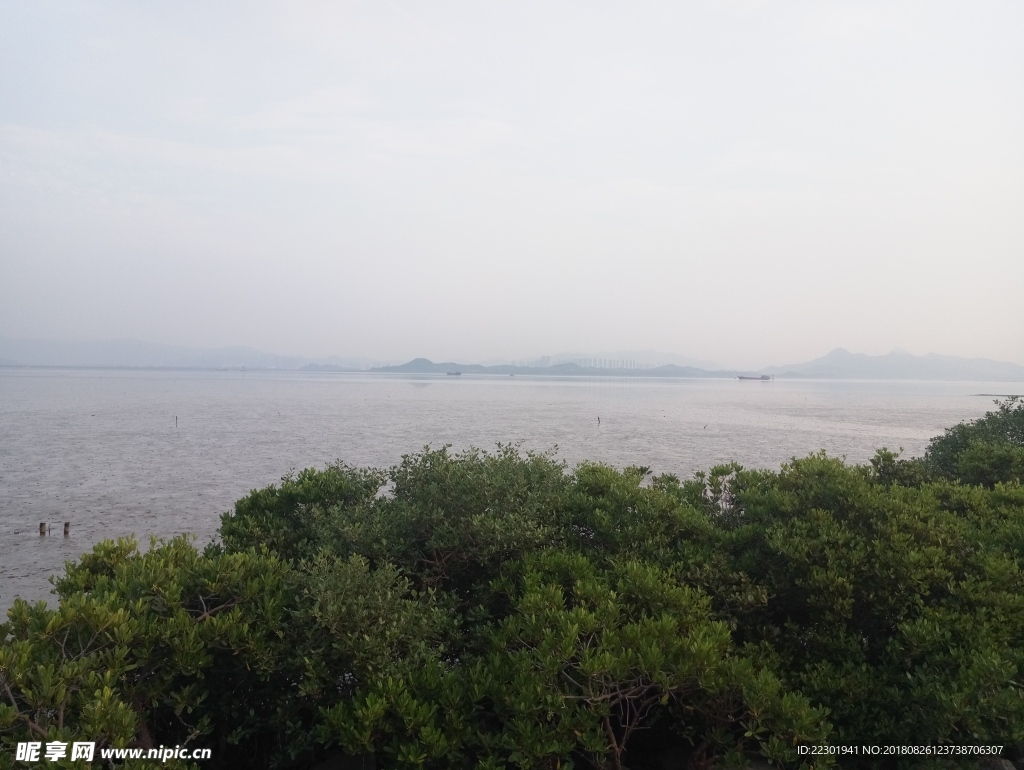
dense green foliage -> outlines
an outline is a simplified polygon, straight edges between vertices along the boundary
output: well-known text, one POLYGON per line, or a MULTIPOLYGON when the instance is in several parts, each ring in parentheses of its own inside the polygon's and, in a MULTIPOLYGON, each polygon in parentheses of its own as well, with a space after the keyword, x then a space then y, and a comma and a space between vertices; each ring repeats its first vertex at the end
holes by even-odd
MULTIPOLYGON (((797 754, 799 744, 1003 744, 1011 754, 1024 738, 1024 404, 1010 400, 976 422, 951 428, 914 461, 882 449, 867 467, 816 454, 768 472, 724 465, 686 480, 586 463, 570 471, 552 457, 500 446, 495 453, 424 450, 385 472, 338 465, 302 472, 244 498, 222 520, 221 541, 200 551, 183 537, 139 551, 133 541, 103 542, 56 580, 57 608, 16 602, 0 632, 0 741, 97 739, 105 746, 189 745, 213 748, 206 768, 302 768, 336 752, 374 755, 379 768, 658 768, 664 756, 685 756, 690 767, 742 765, 755 756, 785 767, 827 766, 829 760, 797 754)), ((3 750, 0 767, 12 766, 13 751, 3 750)))
POLYGON ((962 423, 947 430, 944 435, 933 440, 924 458, 924 466, 941 477, 958 480, 964 483, 991 486, 999 482, 1024 481, 1024 402, 1017 397, 1011 397, 1001 402, 996 401, 998 409, 971 423, 962 423))

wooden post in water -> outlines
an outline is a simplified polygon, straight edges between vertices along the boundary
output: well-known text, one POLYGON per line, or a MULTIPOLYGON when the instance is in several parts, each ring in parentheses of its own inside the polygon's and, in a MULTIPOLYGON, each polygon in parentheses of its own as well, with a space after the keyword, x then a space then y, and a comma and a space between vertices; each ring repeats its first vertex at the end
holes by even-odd
POLYGON ((46 534, 46 523, 44 522, 40 522, 39 527, 39 535, 41 536, 45 536, 46 534))
POLYGON ((70 531, 70 522, 65 521, 63 525, 63 533, 65 538, 69 537, 70 531))

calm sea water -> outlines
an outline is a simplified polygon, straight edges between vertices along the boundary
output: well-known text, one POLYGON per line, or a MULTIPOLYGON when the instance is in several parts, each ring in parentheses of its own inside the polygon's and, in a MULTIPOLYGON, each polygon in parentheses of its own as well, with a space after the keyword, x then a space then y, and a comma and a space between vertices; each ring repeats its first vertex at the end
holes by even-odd
POLYGON ((424 445, 493 448, 496 442, 520 442, 525 449, 552 449, 571 465, 588 458, 621 467, 636 463, 683 477, 730 459, 748 466, 770 467, 820 449, 863 463, 882 445, 919 455, 929 439, 961 420, 977 418, 991 407, 991 399, 976 394, 1021 392, 1021 385, 969 383, 696 380, 310 374, 289 372, 133 371, 0 369, 0 610, 8 607, 16 595, 35 601, 49 596, 48 577, 100 540, 134 533, 141 542, 189 531, 203 544, 215 534, 220 514, 251 489, 273 483, 291 469, 320 465, 339 458, 355 465, 388 466, 424 445), (39 537, 38 523, 50 522, 55 536, 39 537), (60 536, 63 521, 71 521, 71 537, 60 536))

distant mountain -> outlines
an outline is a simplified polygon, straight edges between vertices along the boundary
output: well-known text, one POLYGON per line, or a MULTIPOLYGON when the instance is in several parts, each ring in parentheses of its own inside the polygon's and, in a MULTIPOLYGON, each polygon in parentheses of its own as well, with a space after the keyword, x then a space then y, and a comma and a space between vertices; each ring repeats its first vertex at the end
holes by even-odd
POLYGON ((463 374, 514 375, 580 376, 676 377, 698 377, 713 378, 730 377, 751 373, 726 370, 706 370, 694 367, 685 367, 672 364, 643 369, 586 367, 573 363, 565 363, 546 366, 534 366, 461 364, 453 362, 436 363, 424 358, 418 358, 404 364, 371 368, 371 372, 398 373, 445 374, 449 372, 458 372, 463 374))
POLYGON ((260 369, 275 369, 296 370, 311 364, 317 364, 335 371, 349 371, 366 369, 374 362, 369 359, 308 358, 270 354, 251 348, 238 346, 213 349, 204 349, 149 343, 136 340, 85 341, 81 342, 0 338, 0 366, 45 366, 141 368, 260 369))
MULTIPOLYGON (((543 358, 530 365, 437 363, 421 357, 400 365, 374 366, 372 359, 331 357, 318 358, 277 355, 241 346, 207 349, 149 343, 136 340, 117 340, 82 342, 0 338, 0 366, 54 366, 116 368, 275 369, 316 372, 373 371, 387 373, 446 373, 452 371, 497 375, 602 376, 704 378, 730 378, 755 372, 721 369, 709 363, 706 367, 678 362, 650 366, 662 354, 650 351, 621 351, 600 356, 579 356, 570 362, 554 363, 563 356, 543 358), (613 361, 648 366, 643 368, 592 366, 588 364, 613 361)), ((964 358, 934 354, 916 356, 898 349, 881 356, 862 355, 838 348, 824 356, 807 362, 770 367, 756 373, 786 378, 946 380, 961 381, 1024 381, 1024 365, 978 358, 964 358)))
POLYGON ((980 358, 965 358, 932 354, 917 356, 898 349, 884 355, 875 356, 850 352, 838 347, 822 357, 803 363, 765 368, 761 372, 782 377, 798 377, 832 379, 887 379, 977 381, 1024 381, 1024 367, 1013 363, 980 358))
POLYGON ((574 361, 578 363, 580 359, 587 359, 629 361, 633 361, 638 364, 659 366, 666 365, 672 365, 695 368, 711 371, 724 369, 718 363, 705 359, 700 359, 673 353, 644 349, 631 349, 629 350, 618 350, 584 353, 571 353, 563 352, 550 357, 553 361, 574 361))
MULTIPOLYGON (((756 374, 774 375, 780 378, 950 380, 985 381, 1024 381, 1024 367, 1011 363, 980 359, 971 359, 933 354, 918 357, 899 349, 881 357, 851 353, 843 349, 837 349, 822 357, 809 362, 765 368, 756 374)), ((749 371, 710 369, 672 364, 644 369, 587 367, 572 363, 564 363, 547 366, 484 365, 449 362, 436 363, 425 358, 418 358, 404 364, 371 368, 373 372, 392 373, 424 373, 443 374, 449 372, 469 374, 510 375, 668 377, 695 378, 731 378, 755 373, 749 371)))

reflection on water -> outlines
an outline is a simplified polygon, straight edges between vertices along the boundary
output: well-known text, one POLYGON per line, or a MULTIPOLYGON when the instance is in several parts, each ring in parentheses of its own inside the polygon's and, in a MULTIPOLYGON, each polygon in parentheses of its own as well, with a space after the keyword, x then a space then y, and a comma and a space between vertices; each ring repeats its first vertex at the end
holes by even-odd
POLYGON ((355 465, 387 466, 425 445, 492 448, 496 442, 521 442, 525 449, 545 450, 557 446, 559 456, 571 465, 588 458, 622 466, 638 464, 683 476, 723 461, 736 460, 748 466, 775 467, 789 458, 821 449, 862 463, 881 445, 920 454, 929 438, 962 419, 973 419, 991 407, 991 400, 972 394, 1007 392, 1007 384, 816 381, 749 382, 714 380, 409 376, 278 372, 135 371, 0 369, 0 609, 17 595, 36 600, 48 596, 47 577, 102 539, 135 533, 141 541, 192 531, 203 543, 214 534, 220 514, 248 490, 274 482, 287 471, 340 459, 355 465), (40 538, 40 521, 50 522, 57 536, 40 538), (60 537, 62 521, 72 522, 70 539, 60 537))

